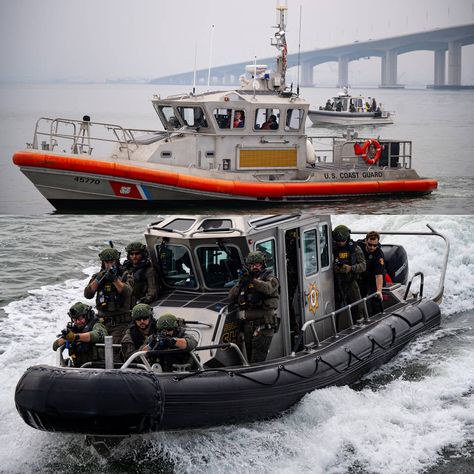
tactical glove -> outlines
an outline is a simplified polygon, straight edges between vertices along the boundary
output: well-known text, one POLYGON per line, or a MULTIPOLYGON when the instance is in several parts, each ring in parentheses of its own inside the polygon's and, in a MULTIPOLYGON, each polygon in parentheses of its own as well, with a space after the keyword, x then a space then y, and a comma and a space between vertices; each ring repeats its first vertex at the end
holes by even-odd
POLYGON ((110 269, 105 273, 105 279, 111 282, 115 281, 117 277, 117 268, 114 267, 110 269))
POLYGON ((72 331, 68 331, 66 335, 63 336, 63 340, 64 339, 70 344, 74 343, 76 340, 76 338, 78 335, 72 331))

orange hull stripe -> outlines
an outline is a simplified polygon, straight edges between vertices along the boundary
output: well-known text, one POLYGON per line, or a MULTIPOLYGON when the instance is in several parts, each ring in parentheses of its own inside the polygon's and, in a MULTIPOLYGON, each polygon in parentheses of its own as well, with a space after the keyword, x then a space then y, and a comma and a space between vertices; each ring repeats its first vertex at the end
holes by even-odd
POLYGON ((123 178, 136 180, 151 184, 157 184, 207 192, 237 195, 259 198, 271 197, 275 198, 289 196, 320 196, 348 194, 375 194, 401 192, 415 192, 420 193, 432 191, 437 188, 437 181, 432 179, 377 181, 317 182, 277 182, 271 183, 236 181, 232 180, 199 177, 175 172, 149 169, 123 163, 105 162, 91 159, 68 156, 58 156, 41 153, 18 152, 13 155, 13 162, 18 166, 52 169, 104 175, 113 178, 123 178))

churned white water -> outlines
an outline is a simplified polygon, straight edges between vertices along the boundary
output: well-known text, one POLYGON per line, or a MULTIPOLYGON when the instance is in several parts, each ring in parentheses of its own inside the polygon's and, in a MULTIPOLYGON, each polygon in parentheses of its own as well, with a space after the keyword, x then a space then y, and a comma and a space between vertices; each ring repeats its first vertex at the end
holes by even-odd
MULTIPOLYGON (((116 240, 119 250, 129 239, 139 237, 147 222, 154 219, 143 216, 87 217, 47 216, 32 223, 27 218, 1 217, 0 238, 9 245, 0 244, 0 276, 5 290, 0 309, 0 472, 60 472, 66 470, 77 472, 165 472, 222 473, 226 472, 329 473, 411 473, 428 472, 441 462, 446 472, 457 472, 456 464, 460 459, 474 470, 474 461, 469 460, 474 451, 474 245, 472 241, 474 218, 470 216, 368 216, 340 215, 333 218, 333 224, 345 223, 353 230, 425 230, 427 222, 450 239, 451 249, 445 284, 441 327, 416 339, 393 360, 351 387, 332 387, 312 392, 288 412, 275 420, 176 433, 158 433, 128 439, 112 459, 102 459, 85 445, 81 436, 40 432, 27 426, 16 412, 14 398, 16 383, 28 366, 39 364, 54 364, 55 354, 51 348, 54 338, 67 322, 67 310, 74 300, 84 300, 82 293, 88 277, 96 268, 97 250, 105 243, 103 237, 94 237, 94 230, 116 240), (28 237, 17 243, 10 231, 22 224, 22 219, 28 223, 28 237), (17 282, 9 288, 10 276, 15 263, 24 276, 23 289, 17 282), (47 229, 56 235, 48 245, 36 237, 47 229), (35 265, 40 267, 47 285, 37 285, 34 277, 35 265), (30 260, 30 273, 22 266, 25 260, 30 260), (100 225, 106 221, 107 233, 100 225), (28 286, 28 279, 37 286, 28 286)), ((410 257, 410 272, 423 271, 425 275, 425 295, 434 294, 437 288, 443 247, 439 238, 386 237, 385 242, 402 242, 410 257)))

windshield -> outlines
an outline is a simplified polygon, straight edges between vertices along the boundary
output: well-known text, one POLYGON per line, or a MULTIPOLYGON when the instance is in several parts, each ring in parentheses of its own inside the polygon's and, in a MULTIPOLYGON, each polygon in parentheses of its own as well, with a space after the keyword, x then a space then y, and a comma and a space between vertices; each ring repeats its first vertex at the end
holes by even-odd
POLYGON ((229 288, 235 285, 238 279, 238 270, 242 268, 242 264, 239 252, 237 248, 233 246, 224 246, 223 244, 214 246, 205 246, 197 248, 197 254, 200 267, 202 271, 206 287, 211 288, 229 288))
POLYGON ((188 248, 182 245, 166 244, 157 247, 157 252, 159 265, 163 279, 168 286, 182 288, 197 288, 197 283, 190 253, 188 248))

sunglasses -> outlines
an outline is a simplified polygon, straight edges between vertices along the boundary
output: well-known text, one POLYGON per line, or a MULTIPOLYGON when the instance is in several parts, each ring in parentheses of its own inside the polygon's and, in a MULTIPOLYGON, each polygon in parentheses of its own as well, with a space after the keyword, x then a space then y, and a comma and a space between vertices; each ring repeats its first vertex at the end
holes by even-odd
POLYGON ((136 318, 136 321, 148 321, 149 319, 149 317, 139 317, 141 318, 136 318))
POLYGON ((368 247, 375 248, 379 245, 377 244, 372 244, 367 242, 366 244, 368 247))
POLYGON ((141 252, 129 252, 131 253, 128 255, 133 256, 141 255, 141 252))
POLYGON ((73 320, 86 319, 86 315, 75 315, 71 316, 71 319, 73 320))

